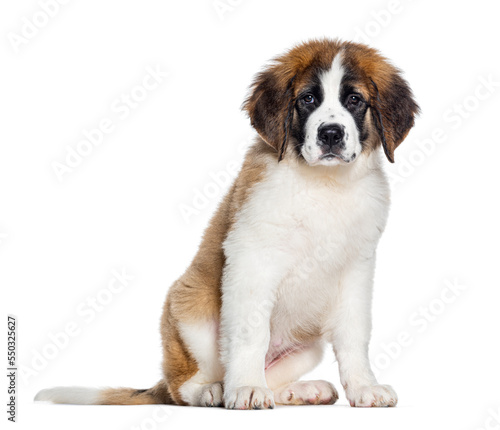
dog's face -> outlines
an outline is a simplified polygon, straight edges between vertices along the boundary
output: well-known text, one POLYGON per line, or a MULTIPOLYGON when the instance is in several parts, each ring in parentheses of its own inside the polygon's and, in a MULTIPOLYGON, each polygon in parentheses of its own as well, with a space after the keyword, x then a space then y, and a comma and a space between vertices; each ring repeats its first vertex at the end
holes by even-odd
POLYGON ((349 81, 342 62, 342 54, 337 54, 329 70, 319 72, 310 85, 306 85, 298 96, 295 107, 297 116, 297 123, 294 128, 295 148, 309 165, 333 165, 352 162, 360 155, 362 148, 362 143, 366 138, 366 132, 365 117, 368 105, 358 89, 355 82, 349 81))
POLYGON ((412 126, 418 109, 408 85, 397 70, 374 50, 363 45, 324 40, 300 45, 278 59, 266 70, 258 75, 250 95, 244 106, 250 117, 253 125, 264 140, 276 150, 281 160, 289 141, 297 157, 311 166, 322 165, 330 166, 353 163, 363 151, 370 151, 382 144, 387 158, 393 163, 395 149, 404 139, 412 126))

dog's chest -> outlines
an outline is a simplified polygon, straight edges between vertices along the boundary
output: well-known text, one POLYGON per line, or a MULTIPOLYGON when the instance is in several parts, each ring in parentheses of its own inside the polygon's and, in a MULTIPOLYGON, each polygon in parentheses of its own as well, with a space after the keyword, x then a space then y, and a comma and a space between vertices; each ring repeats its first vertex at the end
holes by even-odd
POLYGON ((259 235, 263 249, 281 249, 295 262, 294 267, 309 258, 324 259, 323 263, 339 267, 348 257, 377 241, 386 223, 388 204, 388 191, 383 175, 376 172, 352 182, 339 183, 328 177, 309 176, 295 169, 285 167, 270 169, 265 180, 257 186, 245 209, 245 215, 254 225, 258 223, 259 235))
POLYGON ((278 287, 271 323, 272 328, 269 358, 296 344, 304 329, 309 332, 320 331, 322 322, 327 315, 338 286, 339 277, 344 267, 365 252, 367 257, 372 255, 386 221, 388 201, 387 187, 381 175, 366 177, 353 183, 340 185, 324 178, 307 178, 286 169, 271 173, 256 191, 247 213, 260 223, 260 237, 262 249, 281 249, 292 264, 278 287))

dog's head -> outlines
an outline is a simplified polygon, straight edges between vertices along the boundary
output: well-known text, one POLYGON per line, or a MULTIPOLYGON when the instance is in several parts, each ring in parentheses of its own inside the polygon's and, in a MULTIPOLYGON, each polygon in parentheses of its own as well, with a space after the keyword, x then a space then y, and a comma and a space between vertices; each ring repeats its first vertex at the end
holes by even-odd
POLYGON ((274 148, 281 160, 289 143, 294 147, 296 154, 310 165, 332 165, 353 163, 363 151, 370 151, 381 145, 389 161, 394 162, 394 151, 404 139, 413 125, 415 116, 419 110, 408 84, 401 76, 400 72, 375 50, 360 44, 327 40, 316 40, 297 46, 276 60, 264 71, 257 76, 244 107, 250 117, 252 124, 264 141, 274 148))

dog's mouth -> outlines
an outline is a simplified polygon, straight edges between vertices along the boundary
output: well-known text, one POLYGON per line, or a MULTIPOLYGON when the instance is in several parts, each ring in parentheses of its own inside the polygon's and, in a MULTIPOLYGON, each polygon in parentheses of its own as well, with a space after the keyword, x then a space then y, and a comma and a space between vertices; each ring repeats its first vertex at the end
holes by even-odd
POLYGON ((323 154, 318 158, 321 160, 331 161, 332 160, 336 158, 340 160, 345 163, 349 163, 353 160, 352 159, 348 159, 343 156, 342 155, 331 152, 328 152, 323 154))

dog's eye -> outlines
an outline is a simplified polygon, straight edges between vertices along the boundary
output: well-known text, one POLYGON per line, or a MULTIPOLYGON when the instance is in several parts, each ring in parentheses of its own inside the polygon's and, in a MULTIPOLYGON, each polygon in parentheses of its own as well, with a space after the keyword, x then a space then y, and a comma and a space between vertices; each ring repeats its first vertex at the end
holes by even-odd
POLYGON ((350 106, 358 106, 362 101, 361 97, 357 96, 359 95, 352 94, 348 96, 347 103, 350 106))
POLYGON ((301 99, 303 100, 305 104, 313 104, 315 101, 314 96, 311 94, 307 94, 301 99))

